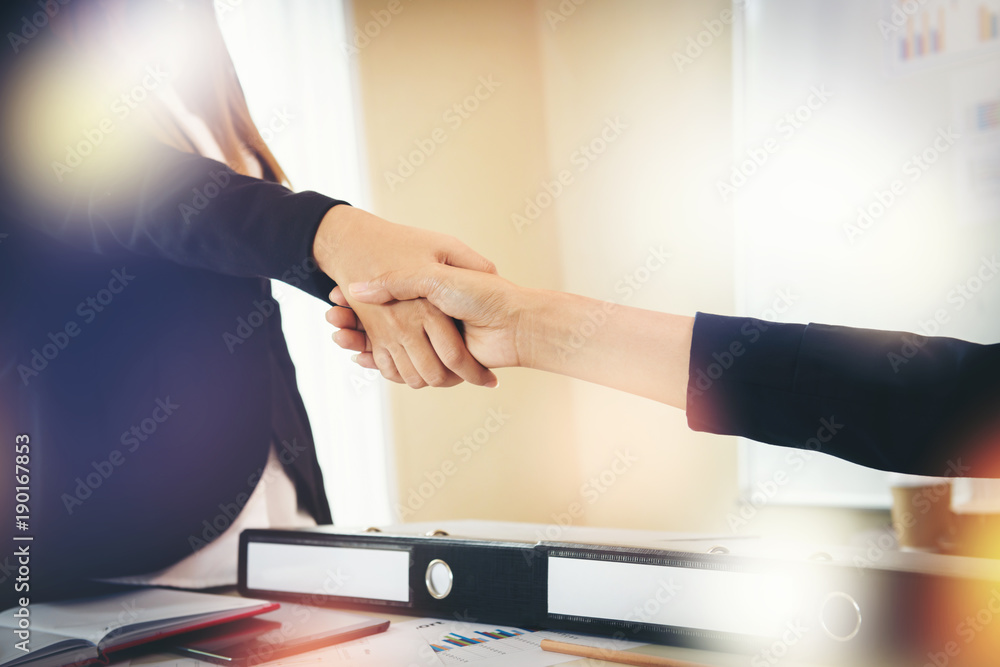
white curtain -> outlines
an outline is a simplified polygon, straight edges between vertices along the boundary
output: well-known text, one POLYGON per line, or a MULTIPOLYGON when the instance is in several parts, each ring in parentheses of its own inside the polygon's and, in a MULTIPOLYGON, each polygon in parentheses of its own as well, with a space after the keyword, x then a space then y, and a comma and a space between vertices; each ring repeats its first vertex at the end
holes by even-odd
MULTIPOLYGON (((297 191, 314 190, 365 208, 369 199, 361 139, 363 135, 355 78, 355 60, 345 49, 347 8, 342 0, 298 0, 294 3, 275 0, 216 0, 216 12, 247 98, 252 116, 297 191)), ((333 330, 324 320, 325 304, 283 283, 273 282, 273 289, 282 309, 284 329, 315 438, 336 524, 352 526, 378 525, 393 521, 395 484, 391 444, 386 419, 386 394, 380 378, 357 367, 329 338, 333 330)))

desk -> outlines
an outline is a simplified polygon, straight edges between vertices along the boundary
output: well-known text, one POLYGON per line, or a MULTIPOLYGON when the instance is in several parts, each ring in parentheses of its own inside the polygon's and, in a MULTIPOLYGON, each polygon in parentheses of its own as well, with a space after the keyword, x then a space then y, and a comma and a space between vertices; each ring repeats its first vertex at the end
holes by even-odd
MULTIPOLYGON (((706 667, 749 667, 755 664, 771 664, 783 667, 830 667, 826 665, 796 661, 785 658, 773 664, 765 661, 752 662, 753 656, 741 654, 654 645, 646 645, 634 650, 640 653, 645 653, 673 659, 706 665, 706 667)), ((209 663, 204 663, 170 654, 153 654, 114 662, 115 667, 199 667, 203 665, 209 667, 209 663)), ((566 667, 615 667, 616 663, 580 658, 559 664, 566 667)), ((358 615, 387 618, 395 625, 414 621, 418 617, 405 615, 383 614, 357 610, 358 615)), ((297 666, 323 664, 318 657, 310 661, 307 653, 284 661, 276 661, 274 665, 293 664, 297 666)), ((412 662, 401 664, 387 662, 378 664, 387 667, 424 667, 429 664, 413 656, 412 662)), ((897 667, 883 661, 868 664, 851 660, 850 667, 897 667)), ((368 638, 372 646, 379 642, 393 641, 389 632, 368 638)), ((510 656, 510 666, 517 667, 518 663, 516 656, 510 656)), ((350 664, 350 662, 333 661, 328 664, 350 664)))

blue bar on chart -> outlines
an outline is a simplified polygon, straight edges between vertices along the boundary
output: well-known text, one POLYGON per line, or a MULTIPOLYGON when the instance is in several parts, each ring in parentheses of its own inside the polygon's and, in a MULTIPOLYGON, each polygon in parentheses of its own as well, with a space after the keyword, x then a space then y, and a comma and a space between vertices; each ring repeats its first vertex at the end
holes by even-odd
POLYGON ((526 630, 516 631, 507 631, 499 629, 491 631, 475 631, 475 634, 482 635, 482 638, 470 637, 456 633, 450 633, 444 636, 439 643, 431 643, 430 645, 435 652, 441 652, 450 650, 459 647, 466 647, 485 643, 491 640, 500 640, 519 636, 531 632, 526 630))

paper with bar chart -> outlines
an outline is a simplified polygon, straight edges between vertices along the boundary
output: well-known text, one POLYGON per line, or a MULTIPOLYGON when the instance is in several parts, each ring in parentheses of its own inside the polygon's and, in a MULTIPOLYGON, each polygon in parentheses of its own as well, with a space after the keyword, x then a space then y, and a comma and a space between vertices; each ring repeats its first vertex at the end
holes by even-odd
POLYGON ((479 667, 498 667, 506 665, 516 665, 520 667, 545 667, 579 659, 569 656, 542 651, 540 644, 542 639, 552 639, 620 650, 627 650, 644 644, 551 631, 534 631, 527 629, 432 619, 423 619, 399 625, 413 625, 428 643, 443 665, 457 665, 470 664, 479 667))
POLYGON ((1000 53, 1000 0, 885 0, 885 10, 877 26, 886 42, 891 70, 901 73, 994 53, 1000 53))

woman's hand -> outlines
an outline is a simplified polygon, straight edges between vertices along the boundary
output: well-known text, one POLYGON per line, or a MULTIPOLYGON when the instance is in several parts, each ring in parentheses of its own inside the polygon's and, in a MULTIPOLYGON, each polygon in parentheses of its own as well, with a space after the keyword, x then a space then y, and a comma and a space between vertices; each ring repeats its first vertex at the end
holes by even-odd
MULTIPOLYGON (((490 368, 517 366, 522 365, 523 353, 518 348, 518 332, 524 312, 523 308, 529 292, 495 275, 437 264, 415 269, 403 269, 391 271, 366 282, 348 285, 349 297, 338 286, 331 295, 331 301, 343 306, 349 303, 384 304, 390 308, 412 300, 434 306, 446 315, 462 321, 464 329, 464 341, 470 353, 483 365, 490 368)), ((334 334, 334 341, 343 348, 359 352, 358 363, 370 369, 377 366, 370 351, 372 343, 364 325, 353 312, 344 308, 332 308, 327 315, 327 320, 341 330, 334 334)))
MULTIPOLYGON (((467 348, 485 367, 519 366, 553 372, 608 386, 685 409, 694 318, 644 310, 576 295, 519 287, 495 275, 436 264, 419 268, 390 271, 364 283, 348 285, 347 299, 339 286, 330 297, 334 303, 385 304, 374 308, 390 308, 410 302, 404 299, 424 299, 449 316, 463 321, 467 348)), ((369 334, 349 309, 335 308, 327 313, 328 321, 342 329, 334 334, 334 340, 342 347, 360 352, 358 363, 372 368, 369 334)))
MULTIPOLYGON (((367 367, 378 369, 387 379, 417 388, 425 386, 451 386, 464 380, 477 385, 496 386, 496 376, 476 361, 467 349, 455 324, 450 318, 426 301, 403 301, 383 306, 365 304, 348 295, 341 303, 354 309, 346 312, 366 334, 367 367)), ((329 210, 318 229, 313 248, 319 267, 340 286, 392 271, 407 271, 450 265, 476 272, 496 273, 493 264, 454 238, 443 234, 394 224, 350 206, 340 205, 329 210)))

